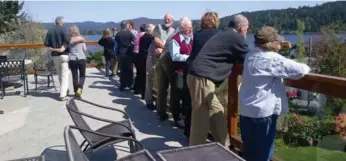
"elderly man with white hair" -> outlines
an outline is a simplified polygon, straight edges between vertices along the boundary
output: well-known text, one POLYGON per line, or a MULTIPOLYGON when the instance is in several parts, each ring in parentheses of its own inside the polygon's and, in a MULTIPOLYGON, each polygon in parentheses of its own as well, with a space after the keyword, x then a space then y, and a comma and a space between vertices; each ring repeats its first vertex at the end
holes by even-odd
MULTIPOLYGON (((153 86, 153 82, 155 67, 158 72, 158 76, 160 77, 160 81, 158 93, 158 106, 162 104, 166 104, 167 94, 167 89, 169 84, 167 76, 162 74, 161 73, 161 76, 159 71, 165 71, 164 66, 161 65, 161 63, 157 64, 158 59, 163 57, 166 53, 162 53, 163 46, 166 41, 174 32, 174 28, 172 28, 172 23, 173 25, 174 20, 172 15, 168 13, 168 14, 165 15, 164 20, 164 24, 160 24, 155 27, 154 33, 153 35, 155 38, 149 48, 147 60, 146 65, 146 76, 145 99, 147 108, 151 110, 155 110, 156 108, 154 104, 153 103, 152 92, 153 86), (163 84, 160 82, 165 82, 165 85, 167 85, 167 88, 165 90, 161 90, 160 86, 163 84)), ((167 118, 168 116, 165 111, 163 112, 158 108, 158 114, 159 114, 161 118, 167 118)), ((165 110, 166 106, 164 106, 165 110)))
POLYGON ((177 127, 185 127, 184 133, 188 133, 190 129, 190 120, 185 118, 185 123, 181 122, 181 114, 188 115, 191 111, 191 101, 189 92, 186 81, 187 71, 187 65, 186 61, 191 53, 192 49, 192 42, 193 34, 192 29, 193 29, 192 25, 192 21, 186 17, 182 17, 180 23, 179 32, 174 35, 169 43, 169 50, 172 61, 171 90, 170 97, 171 105, 174 122, 177 127))

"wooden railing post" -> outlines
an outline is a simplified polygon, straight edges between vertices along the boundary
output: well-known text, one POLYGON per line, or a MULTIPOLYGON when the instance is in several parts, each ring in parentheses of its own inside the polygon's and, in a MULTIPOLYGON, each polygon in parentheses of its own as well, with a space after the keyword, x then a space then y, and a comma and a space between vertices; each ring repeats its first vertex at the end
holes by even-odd
POLYGON ((238 64, 233 66, 231 75, 229 76, 228 89, 228 129, 230 137, 233 136, 238 136, 238 122, 239 118, 238 113, 239 109, 238 94, 238 89, 240 81, 240 76, 242 72, 242 65, 238 65, 238 64))

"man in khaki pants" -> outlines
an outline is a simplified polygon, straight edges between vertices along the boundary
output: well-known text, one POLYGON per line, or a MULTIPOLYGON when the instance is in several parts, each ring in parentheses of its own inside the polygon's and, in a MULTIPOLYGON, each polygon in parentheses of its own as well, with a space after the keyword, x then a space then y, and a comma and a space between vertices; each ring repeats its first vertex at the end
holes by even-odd
POLYGON ((187 82, 191 97, 192 103, 192 111, 190 137, 190 146, 194 145, 203 144, 205 143, 208 135, 209 127, 212 132, 212 136, 216 141, 225 146, 229 144, 227 141, 228 135, 227 124, 223 107, 215 95, 215 89, 219 85, 230 75, 233 63, 241 63, 244 59, 245 55, 248 51, 248 46, 245 38, 248 27, 248 19, 242 15, 234 15, 229 25, 229 27, 217 33, 208 40, 196 56, 191 62, 189 69, 189 73, 187 77, 187 82))

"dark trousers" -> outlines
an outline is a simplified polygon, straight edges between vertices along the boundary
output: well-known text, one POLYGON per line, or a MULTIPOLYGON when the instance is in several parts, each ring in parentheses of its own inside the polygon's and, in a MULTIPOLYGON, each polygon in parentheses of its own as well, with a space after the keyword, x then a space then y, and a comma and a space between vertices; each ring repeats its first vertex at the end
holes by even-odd
POLYGON ((73 83, 74 92, 76 92, 78 88, 84 89, 83 88, 85 79, 86 65, 86 61, 85 59, 82 59, 78 60, 70 60, 69 63, 69 67, 71 71, 72 75, 73 83))
POLYGON ((180 118, 180 114, 186 115, 185 116, 185 133, 189 133, 190 129, 191 121, 191 109, 192 111, 191 104, 191 99, 187 85, 186 80, 186 74, 174 72, 172 73, 171 82, 171 91, 170 95, 171 97, 170 103, 172 110, 173 117, 174 121, 178 121, 182 118, 180 118))
POLYGON ((136 74, 134 86, 134 93, 136 93, 141 94, 142 98, 144 98, 145 90, 146 71, 146 60, 147 58, 145 53, 139 53, 134 56, 134 62, 136 69, 137 73, 136 74))
POLYGON ((248 161, 269 161, 273 155, 274 151, 274 144, 276 132, 276 124, 278 116, 276 115, 272 115, 267 117, 261 118, 253 118, 242 116, 240 116, 240 124, 241 136, 243 143, 243 158, 248 161))
POLYGON ((106 59, 105 62, 105 76, 108 77, 111 75, 109 73, 111 64, 111 59, 106 59))
POLYGON ((126 87, 132 88, 131 87, 133 83, 133 54, 127 53, 129 54, 124 54, 120 56, 120 62, 121 60, 120 69, 120 89, 124 89, 126 87))

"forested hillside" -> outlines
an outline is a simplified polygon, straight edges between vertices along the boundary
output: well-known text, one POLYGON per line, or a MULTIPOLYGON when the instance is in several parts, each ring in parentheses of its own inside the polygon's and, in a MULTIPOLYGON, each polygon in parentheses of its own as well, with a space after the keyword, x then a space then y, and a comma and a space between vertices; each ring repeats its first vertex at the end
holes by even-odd
MULTIPOLYGON (((346 1, 339 1, 335 2, 328 2, 321 5, 310 7, 303 6, 298 8, 292 8, 276 10, 267 10, 251 12, 240 12, 250 19, 250 29, 256 29, 264 25, 268 25, 273 26, 282 32, 289 32, 296 31, 297 27, 297 19, 299 19, 305 23, 305 32, 318 32, 322 26, 325 26, 333 24, 338 24, 338 26, 346 23, 346 1)), ((221 18, 220 27, 227 27, 230 20, 230 15, 225 17, 221 18)), ((196 28, 197 30, 199 21, 195 21, 196 28)))
MULTIPOLYGON (((319 5, 310 7, 304 6, 297 8, 292 8, 276 10, 267 10, 251 12, 240 12, 250 19, 250 30, 256 29, 264 25, 268 25, 273 26, 281 32, 288 33, 295 32, 297 29, 297 19, 299 19, 305 23, 305 32, 319 32, 321 27, 329 25, 339 29, 339 31, 345 31, 346 27, 346 1, 338 1, 334 2, 329 2, 319 5)), ((20 11, 24 3, 19 3, 16 1, 0 1, 0 33, 5 33, 3 32, 14 30, 17 23, 18 22, 25 17, 25 13, 20 11)), ((72 24, 76 24, 80 29, 83 34, 100 34, 104 28, 108 28, 119 27, 119 22, 97 22, 87 21, 85 22, 76 22, 66 23, 66 27, 72 24)), ((164 20, 141 17, 133 19, 136 28, 137 30, 142 23, 153 23, 155 24, 160 23, 164 20)), ((230 20, 230 15, 225 17, 221 18, 220 27, 227 27, 230 20)), ((46 29, 47 29, 54 25, 53 23, 42 23, 46 29)), ((194 26, 195 30, 199 28, 199 20, 194 20, 194 26)))

